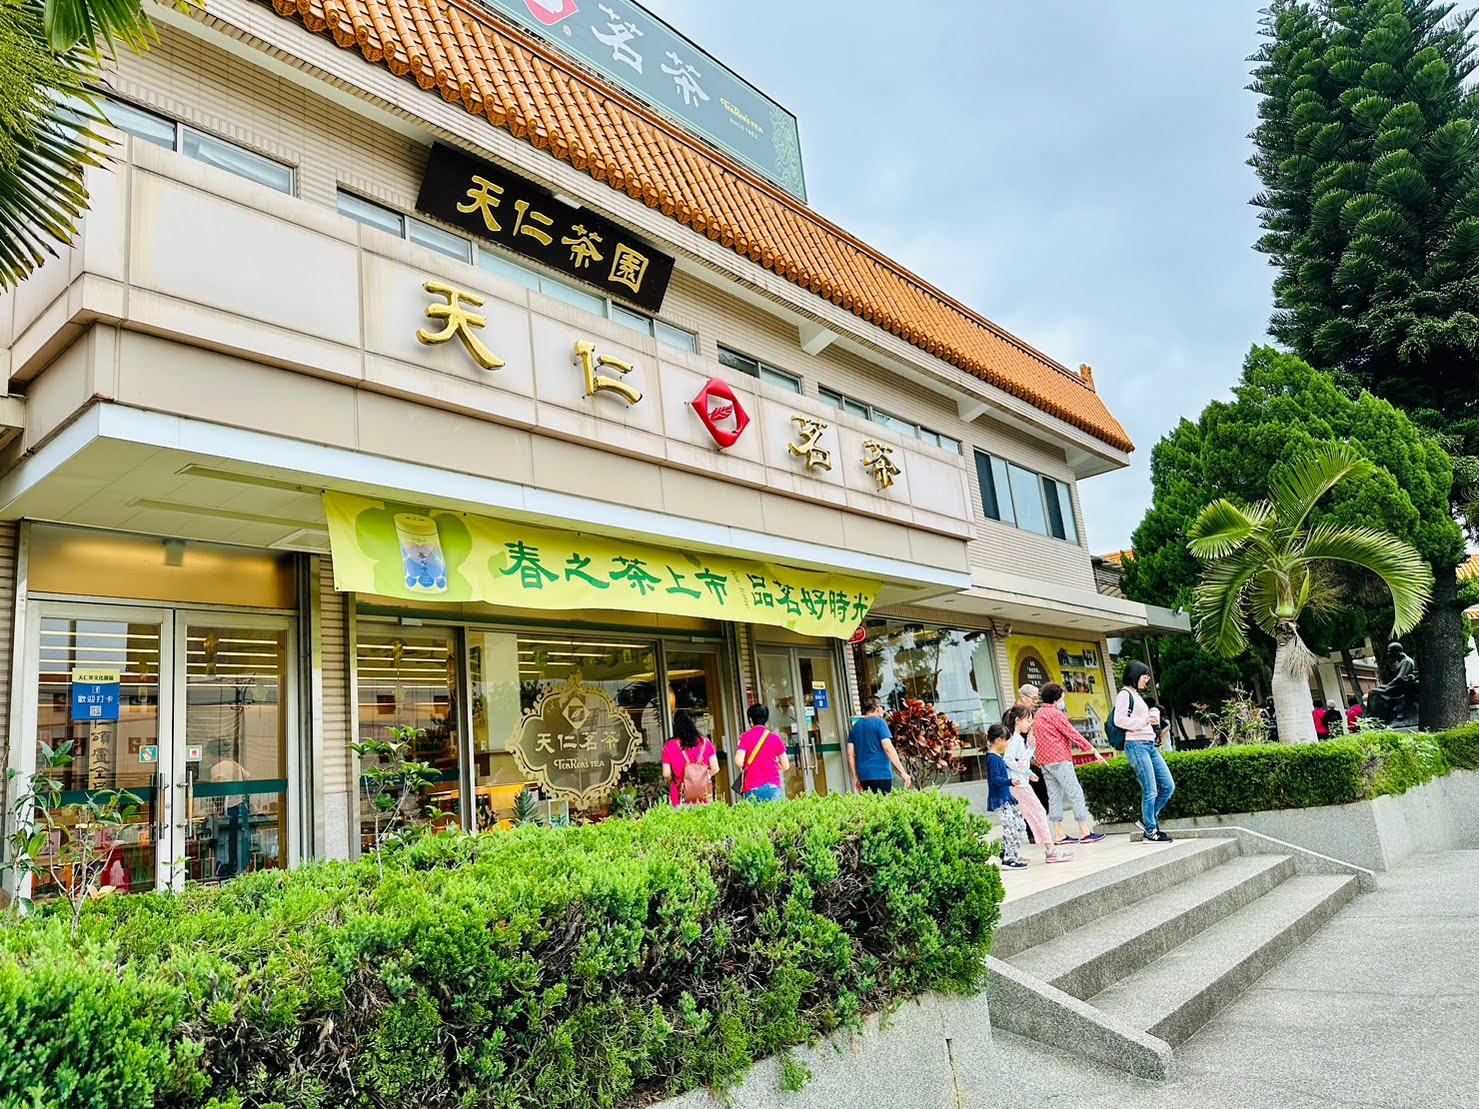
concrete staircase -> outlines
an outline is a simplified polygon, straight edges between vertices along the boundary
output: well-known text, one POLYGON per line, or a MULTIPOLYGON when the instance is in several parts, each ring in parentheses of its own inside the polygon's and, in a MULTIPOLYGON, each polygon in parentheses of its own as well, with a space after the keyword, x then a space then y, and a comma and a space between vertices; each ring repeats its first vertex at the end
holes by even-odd
POLYGON ((1005 905, 991 960, 990 1008, 993 1025, 1149 1078, 1167 1077, 1174 1049, 1348 904, 1371 879, 1370 873, 1239 829, 1206 838, 1183 839, 1170 848, 1005 905))

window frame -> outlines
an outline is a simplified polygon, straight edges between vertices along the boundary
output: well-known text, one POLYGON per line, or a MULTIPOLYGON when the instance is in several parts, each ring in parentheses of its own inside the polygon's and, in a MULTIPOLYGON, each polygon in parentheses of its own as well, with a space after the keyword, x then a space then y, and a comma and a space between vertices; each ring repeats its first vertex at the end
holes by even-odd
POLYGON ((985 519, 1036 535, 1082 547, 1082 531, 1073 498, 1073 483, 1056 479, 978 448, 973 448, 980 495, 981 512, 985 519), (1029 487, 1035 490, 1037 508, 1042 518, 1043 530, 1023 522, 1024 510, 1030 511, 1030 506, 1021 504, 1029 487), (1024 475, 1014 482, 1013 474, 1024 475))
POLYGON ((800 395, 803 393, 803 379, 799 376, 723 344, 717 344, 718 360, 722 366, 745 374, 750 377, 800 395))
POLYGON ((245 145, 104 91, 97 94, 102 103, 102 113, 109 125, 129 135, 197 162, 218 169, 288 196, 297 196, 298 171, 297 167, 245 145), (281 189, 259 177, 253 177, 187 151, 186 142, 188 136, 195 136, 205 144, 219 145, 229 152, 238 152, 249 160, 255 160, 284 171, 286 175, 286 187, 281 189), (128 113, 154 121, 170 130, 173 142, 167 147, 154 136, 131 130, 112 119, 107 119, 109 106, 118 106, 128 113))
POLYGON ((964 458, 965 446, 961 440, 900 417, 855 399, 834 389, 818 385, 818 396, 820 400, 848 414, 877 424, 896 433, 964 458))

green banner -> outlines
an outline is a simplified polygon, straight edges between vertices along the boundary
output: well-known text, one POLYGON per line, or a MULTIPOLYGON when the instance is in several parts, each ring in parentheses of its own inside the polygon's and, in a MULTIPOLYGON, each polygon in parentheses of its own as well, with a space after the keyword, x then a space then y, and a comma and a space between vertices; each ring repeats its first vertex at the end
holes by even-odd
POLYGON ((523 608, 612 610, 657 613, 780 626, 806 635, 849 638, 874 605, 880 585, 877 581, 813 572, 684 549, 516 523, 400 502, 375 500, 349 494, 324 493, 337 590, 433 602, 477 601, 523 608))

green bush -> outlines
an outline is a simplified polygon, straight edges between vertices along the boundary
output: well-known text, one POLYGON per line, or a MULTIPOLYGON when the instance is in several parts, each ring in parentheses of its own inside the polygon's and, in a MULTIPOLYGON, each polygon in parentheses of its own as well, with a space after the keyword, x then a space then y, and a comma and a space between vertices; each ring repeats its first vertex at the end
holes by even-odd
POLYGON ((1436 739, 1448 762, 1453 768, 1472 770, 1479 770, 1479 724, 1473 724, 1439 734, 1436 739))
MULTIPOLYGON (((1364 733, 1317 744, 1236 746, 1168 753, 1165 757, 1177 786, 1164 814, 1166 819, 1343 804, 1387 794, 1398 794, 1448 772, 1451 766, 1479 768, 1479 727, 1472 726, 1437 735, 1364 733)), ((1100 820, 1126 822, 1140 818, 1140 791, 1138 783, 1125 758, 1115 758, 1107 764, 1092 764, 1078 769, 1089 806, 1100 820)))
POLYGON ((382 879, 372 863, 311 865, 289 872, 263 872, 175 897, 156 894, 105 899, 89 905, 75 941, 62 914, 45 914, 0 928, 0 1106, 79 1109, 291 1107, 573 1107, 634 1105, 702 1086, 728 1087, 759 1058, 814 1039, 923 992, 978 990, 1002 891, 980 820, 958 799, 911 791, 887 798, 849 797, 675 811, 569 829, 524 828, 476 837, 434 836, 391 853, 382 879))

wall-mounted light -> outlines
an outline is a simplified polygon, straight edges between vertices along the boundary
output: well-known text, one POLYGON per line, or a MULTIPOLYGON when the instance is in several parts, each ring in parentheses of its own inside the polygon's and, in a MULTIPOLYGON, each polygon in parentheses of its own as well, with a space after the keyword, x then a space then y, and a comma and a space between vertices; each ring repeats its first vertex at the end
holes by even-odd
POLYGON ((186 548, 186 540, 177 538, 163 539, 164 555, 164 562, 167 567, 182 567, 186 548))

